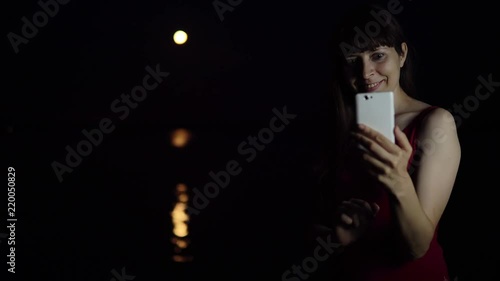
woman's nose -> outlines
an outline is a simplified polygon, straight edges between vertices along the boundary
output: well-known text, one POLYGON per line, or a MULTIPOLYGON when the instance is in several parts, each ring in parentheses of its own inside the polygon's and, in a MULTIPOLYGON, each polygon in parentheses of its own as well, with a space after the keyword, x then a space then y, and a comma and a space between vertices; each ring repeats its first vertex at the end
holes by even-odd
POLYGON ((373 75, 374 71, 374 69, 373 64, 368 61, 364 61, 363 64, 362 75, 364 79, 368 79, 373 75))

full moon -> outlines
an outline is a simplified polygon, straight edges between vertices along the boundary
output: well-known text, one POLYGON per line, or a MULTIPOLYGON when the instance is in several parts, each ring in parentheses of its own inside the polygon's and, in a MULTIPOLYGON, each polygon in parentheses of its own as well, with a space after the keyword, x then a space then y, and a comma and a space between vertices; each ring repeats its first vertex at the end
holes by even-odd
POLYGON ((179 30, 175 32, 173 38, 175 43, 180 45, 185 43, 186 42, 188 37, 186 33, 187 32, 181 31, 183 30, 179 30))

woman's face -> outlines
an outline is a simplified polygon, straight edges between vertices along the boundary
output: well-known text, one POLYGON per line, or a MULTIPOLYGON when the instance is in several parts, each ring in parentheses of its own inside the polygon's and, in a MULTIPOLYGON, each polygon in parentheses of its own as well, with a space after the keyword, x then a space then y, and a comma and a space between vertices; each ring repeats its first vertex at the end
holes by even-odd
POLYGON ((367 51, 360 53, 356 53, 349 55, 346 59, 347 63, 346 70, 346 77, 356 92, 374 92, 391 91, 396 92, 400 90, 399 77, 400 79, 400 70, 404 63, 407 51, 407 47, 405 43, 403 43, 402 48, 403 51, 401 55, 397 53, 396 49, 392 47, 381 46, 372 51, 367 51))

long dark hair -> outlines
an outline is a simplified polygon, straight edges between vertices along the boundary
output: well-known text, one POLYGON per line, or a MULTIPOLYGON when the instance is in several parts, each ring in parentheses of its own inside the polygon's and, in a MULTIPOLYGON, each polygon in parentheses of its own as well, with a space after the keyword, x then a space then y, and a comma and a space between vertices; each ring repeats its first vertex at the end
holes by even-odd
POLYGON ((355 9, 350 13, 346 14, 342 23, 334 33, 330 41, 333 58, 333 77, 331 87, 327 97, 328 111, 327 116, 329 125, 325 149, 322 159, 316 169, 319 176, 319 184, 330 183, 336 177, 336 173, 344 162, 350 141, 349 131, 354 127, 354 101, 355 91, 346 78, 346 58, 350 52, 357 52, 372 51, 381 46, 394 47, 397 53, 401 55, 403 51, 401 46, 404 41, 408 45, 407 57, 400 74, 400 86, 410 96, 416 97, 416 91, 414 83, 414 76, 413 61, 414 51, 409 41, 406 37, 400 24, 394 15, 377 4, 365 4, 355 9))

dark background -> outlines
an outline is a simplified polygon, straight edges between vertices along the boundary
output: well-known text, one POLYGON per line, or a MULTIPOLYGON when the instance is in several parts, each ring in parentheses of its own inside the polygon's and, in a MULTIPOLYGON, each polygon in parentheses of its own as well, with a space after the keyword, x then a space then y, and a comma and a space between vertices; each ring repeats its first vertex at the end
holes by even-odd
MULTIPOLYGON (((360 1, 333 2, 275 1, 244 0, 220 20, 211 1, 73 1, 65 5, 15 54, 6 35, 10 32, 21 34, 22 17, 31 18, 40 8, 36 1, 10 2, 2 9, 4 42, 2 107, 4 166, 16 168, 16 280, 113 280, 112 269, 121 272, 122 268, 136 280, 244 280, 281 279, 282 273, 305 258, 303 237, 312 208, 310 170, 326 131, 323 98, 331 75, 329 35, 340 16, 360 1), (179 181, 199 190, 210 181, 208 173, 223 170, 230 159, 241 163, 242 172, 190 222, 191 253, 196 257, 191 263, 172 263, 172 227, 170 215, 174 202, 174 187, 179 181), (66 144, 74 148, 84 137, 80 131, 98 128, 100 119, 111 117, 116 127, 60 184, 51 167, 53 161, 64 163, 66 144), (141 83, 147 65, 156 68, 171 74, 121 122, 110 109, 111 102, 141 83), (239 144, 269 125, 273 108, 281 109, 298 116, 248 164, 237 150, 239 144), (180 149, 170 146, 169 134, 176 128, 188 128, 194 137, 187 147, 180 149), (175 45, 171 38, 176 29, 184 29, 190 37, 184 46, 175 45)), ((453 104, 463 104, 473 96, 480 75, 500 82, 497 14, 493 2, 484 1, 444 4, 416 0, 400 2, 404 9, 399 16, 417 50, 419 95, 422 100, 452 110, 453 104)), ((442 220, 441 237, 452 275, 461 280, 495 280, 497 239, 496 160, 499 156, 497 134, 499 117, 497 91, 493 93, 460 122, 459 131, 462 147, 462 162, 454 191, 442 220)), ((6 272, 7 239, 0 239, 2 272, 6 272)))

